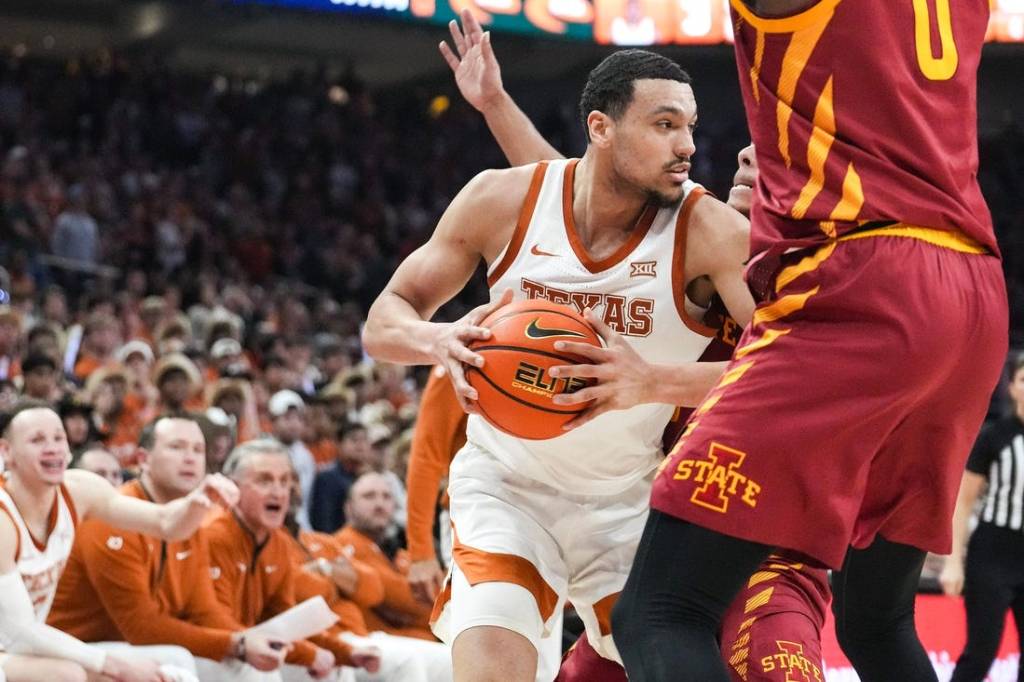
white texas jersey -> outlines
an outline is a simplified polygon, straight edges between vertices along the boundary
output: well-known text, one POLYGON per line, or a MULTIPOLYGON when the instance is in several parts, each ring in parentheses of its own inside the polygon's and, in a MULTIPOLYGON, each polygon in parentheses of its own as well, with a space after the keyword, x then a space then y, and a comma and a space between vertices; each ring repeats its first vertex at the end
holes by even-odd
MULTIPOLYGON (((686 299, 685 253, 688 215, 705 190, 695 183, 686 182, 684 199, 672 208, 646 210, 629 239, 615 253, 597 262, 589 257, 577 234, 572 213, 573 176, 577 159, 539 163, 511 242, 487 271, 492 301, 510 287, 518 299, 542 298, 574 307, 578 312, 590 306, 648 362, 676 364, 699 359, 717 331, 698 322, 703 312, 686 299)), ((549 486, 582 495, 609 495, 621 492, 652 471, 662 458, 662 434, 675 409, 670 405, 648 404, 601 415, 587 424, 554 439, 539 441, 518 439, 496 429, 479 416, 468 417, 467 440, 487 450, 513 470, 549 486)))
POLYGON ((49 533, 45 545, 41 544, 32 536, 14 502, 6 490, 0 487, 0 513, 6 513, 17 527, 18 541, 16 553, 16 565, 31 599, 37 621, 41 623, 45 622, 54 598, 59 580, 73 546, 77 517, 68 490, 61 484, 48 520, 49 533))

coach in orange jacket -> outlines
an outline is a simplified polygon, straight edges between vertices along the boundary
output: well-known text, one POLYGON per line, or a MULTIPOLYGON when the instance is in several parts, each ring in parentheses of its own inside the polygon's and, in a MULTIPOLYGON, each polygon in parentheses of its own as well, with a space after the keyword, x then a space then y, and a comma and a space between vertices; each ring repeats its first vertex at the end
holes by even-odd
MULTIPOLYGON (((216 599, 210 578, 205 531, 201 530, 185 541, 167 542, 140 533, 126 532, 96 519, 83 522, 77 529, 75 542, 48 619, 49 624, 87 642, 124 641, 136 645, 171 644, 183 646, 197 657, 197 668, 203 680, 242 680, 257 676, 256 670, 269 671, 278 668, 284 655, 280 644, 260 636, 243 633, 243 628, 216 599)), ((205 472, 205 440, 198 424, 189 418, 163 417, 144 430, 139 444, 143 454, 142 476, 121 488, 124 494, 162 504, 188 494, 202 479, 205 472)))
POLYGON ((369 630, 434 641, 434 637, 429 628, 431 604, 415 597, 406 577, 409 561, 404 551, 400 551, 392 561, 377 544, 393 521, 395 506, 389 481, 377 472, 365 473, 352 485, 346 505, 347 525, 334 535, 348 555, 373 568, 381 578, 385 592, 383 601, 372 608, 364 608, 363 613, 369 630))
MULTIPOLYGON (((235 448, 225 463, 223 472, 236 482, 241 494, 235 511, 218 517, 208 528, 211 573, 218 600, 227 607, 234 618, 246 626, 253 626, 294 606, 297 602, 295 594, 296 575, 292 563, 289 546, 292 541, 283 527, 289 504, 290 489, 293 472, 288 453, 278 441, 262 439, 247 442, 235 448)), ((286 659, 287 663, 306 667, 314 678, 328 677, 337 664, 376 669, 379 664, 379 652, 371 647, 351 647, 329 631, 294 644, 286 659)))

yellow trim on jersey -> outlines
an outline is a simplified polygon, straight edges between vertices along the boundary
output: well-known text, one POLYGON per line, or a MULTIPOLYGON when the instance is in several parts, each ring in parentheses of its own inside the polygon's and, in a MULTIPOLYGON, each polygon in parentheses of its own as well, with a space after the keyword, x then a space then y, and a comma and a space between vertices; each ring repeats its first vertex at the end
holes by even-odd
POLYGON ((734 354, 735 359, 741 358, 757 350, 759 350, 770 345, 779 338, 789 333, 791 329, 779 330, 768 328, 761 338, 737 349, 734 354))
POLYGON ((751 324, 756 325, 781 319, 794 312, 801 310, 805 305, 808 299, 815 295, 821 287, 816 285, 812 290, 799 294, 793 294, 781 297, 769 305, 756 309, 751 324))
POLYGON ((795 280, 802 275, 815 270, 826 260, 831 256, 836 247, 836 242, 833 241, 817 249, 811 254, 803 258, 797 263, 781 270, 776 277, 776 293, 780 292, 783 288, 795 280))
POLYGON ((791 16, 772 18, 761 17, 757 15, 741 0, 730 0, 731 6, 744 20, 759 30, 771 33, 779 33, 794 32, 802 30, 822 21, 827 21, 841 0, 821 0, 811 7, 791 16))
POLYGON ((961 232, 914 226, 900 223, 892 226, 867 230, 844 235, 840 237, 838 241, 845 241, 880 236, 885 236, 913 238, 941 247, 964 253, 977 254, 989 253, 988 249, 972 238, 961 232))
POLYGON ((791 215, 797 219, 804 219, 808 209, 824 187, 826 161, 835 138, 836 129, 833 102, 833 77, 830 75, 819 97, 815 108, 812 131, 807 150, 807 164, 810 171, 810 175, 791 211, 791 215))
POLYGON ((819 25, 813 25, 804 30, 797 31, 791 37, 783 58, 777 88, 777 98, 776 114, 778 133, 778 148, 788 169, 791 164, 789 145, 789 124, 793 111, 792 107, 798 83, 817 44, 827 26, 827 22, 819 25))

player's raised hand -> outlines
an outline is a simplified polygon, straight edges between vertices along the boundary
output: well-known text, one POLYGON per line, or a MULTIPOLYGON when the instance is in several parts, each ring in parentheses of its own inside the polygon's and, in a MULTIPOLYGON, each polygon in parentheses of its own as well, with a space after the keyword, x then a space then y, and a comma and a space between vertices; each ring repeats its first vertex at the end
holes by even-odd
POLYGON ((555 349, 587 358, 594 364, 561 365, 550 368, 551 376, 561 379, 574 377, 596 379, 596 384, 573 393, 556 395, 552 400, 556 405, 571 406, 594 401, 586 410, 567 423, 563 428, 569 430, 576 428, 609 411, 625 409, 650 401, 652 394, 651 388, 655 381, 653 366, 644 360, 620 335, 605 324, 589 307, 584 312, 584 317, 604 341, 603 349, 586 343, 562 341, 555 342, 555 349))
POLYGON ((458 321, 443 325, 432 346, 432 354, 440 365, 444 367, 451 380, 461 407, 468 413, 475 414, 479 412, 475 404, 478 394, 466 380, 464 365, 483 367, 484 358, 466 347, 474 341, 490 338, 491 331, 479 325, 486 317, 499 308, 511 302, 513 294, 511 289, 506 289, 498 299, 473 309, 458 321))
POLYGON ((443 40, 439 45, 439 51, 454 73, 457 86, 465 99, 478 111, 483 112, 492 103, 496 102, 504 93, 500 67, 493 51, 489 32, 484 32, 479 22, 468 9, 463 9, 461 15, 462 28, 455 20, 449 22, 454 50, 443 40))

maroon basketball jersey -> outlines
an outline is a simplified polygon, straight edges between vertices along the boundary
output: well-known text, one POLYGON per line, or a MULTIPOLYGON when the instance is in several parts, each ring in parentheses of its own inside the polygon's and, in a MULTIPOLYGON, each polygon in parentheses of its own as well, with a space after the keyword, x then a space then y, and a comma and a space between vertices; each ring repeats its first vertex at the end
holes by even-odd
POLYGON ((913 226, 957 230, 998 254, 989 212, 977 184, 976 74, 989 15, 989 0, 821 0, 799 14, 775 19, 760 18, 741 0, 731 0, 740 81, 760 172, 752 214, 752 253, 801 245, 850 232, 869 221, 897 221, 913 226))

